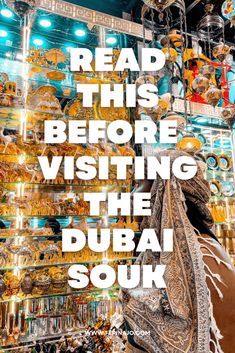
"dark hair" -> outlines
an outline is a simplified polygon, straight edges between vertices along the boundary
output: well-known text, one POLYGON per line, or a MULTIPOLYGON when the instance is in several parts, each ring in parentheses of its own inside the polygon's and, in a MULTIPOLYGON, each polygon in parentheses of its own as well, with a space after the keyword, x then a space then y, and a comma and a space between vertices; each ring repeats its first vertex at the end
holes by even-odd
POLYGON ((202 162, 206 163, 206 159, 203 154, 199 153, 198 152, 195 156, 195 159, 198 161, 204 161, 202 162))
POLYGON ((54 234, 59 234, 61 230, 60 227, 60 223, 55 219, 57 218, 50 217, 52 218, 48 218, 45 226, 47 228, 51 228, 54 234))
POLYGON ((6 226, 4 222, 0 220, 0 229, 6 229, 6 226))

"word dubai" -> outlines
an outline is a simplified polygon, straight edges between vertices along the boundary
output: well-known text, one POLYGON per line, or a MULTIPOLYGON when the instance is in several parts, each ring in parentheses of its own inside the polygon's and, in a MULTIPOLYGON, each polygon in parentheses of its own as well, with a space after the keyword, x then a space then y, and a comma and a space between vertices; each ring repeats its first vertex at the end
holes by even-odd
MULTIPOLYGON (((112 243, 111 240, 111 233, 110 229, 103 229, 98 233, 98 229, 89 229, 87 237, 81 230, 73 229, 63 229, 62 236, 62 252, 76 252, 81 251, 87 245, 93 252, 106 252, 112 244, 113 252, 128 252, 132 251, 136 248, 136 252, 143 252, 150 249, 155 252, 173 252, 173 229, 163 229, 163 249, 160 245, 154 229, 144 229, 142 233, 137 248, 134 241, 134 231, 129 229, 114 229, 112 232, 112 243)), ((87 287, 90 281, 95 287, 102 288, 111 288, 117 280, 120 286, 124 288, 135 288, 141 284, 142 288, 150 288, 154 287, 161 288, 167 288, 163 277, 167 266, 163 265, 157 265, 154 267, 151 265, 138 266, 140 265, 118 265, 117 272, 110 266, 106 262, 94 267, 90 272, 85 265, 72 265, 69 269, 68 273, 70 278, 69 285, 73 288, 79 289, 87 287)))
MULTIPOLYGON (((114 50, 111 48, 96 48, 94 56, 91 50, 84 48, 72 48, 71 50, 70 63, 71 71, 79 71, 92 72, 94 71, 92 63, 95 62, 95 71, 100 72, 106 72, 115 71, 119 72, 127 70, 137 72, 141 71, 146 72, 151 72, 158 71, 164 67, 165 63, 165 55, 161 50, 154 48, 143 48, 141 54, 141 64, 140 66, 132 48, 125 48, 121 50, 115 65, 113 63, 114 50)), ((153 84, 147 83, 137 86, 134 84, 91 84, 77 84, 77 93, 81 93, 83 96, 83 107, 92 107, 94 94, 100 93, 101 107, 110 107, 112 102, 114 107, 135 107, 137 101, 140 106, 151 108, 158 104, 158 100, 157 87, 153 84)))

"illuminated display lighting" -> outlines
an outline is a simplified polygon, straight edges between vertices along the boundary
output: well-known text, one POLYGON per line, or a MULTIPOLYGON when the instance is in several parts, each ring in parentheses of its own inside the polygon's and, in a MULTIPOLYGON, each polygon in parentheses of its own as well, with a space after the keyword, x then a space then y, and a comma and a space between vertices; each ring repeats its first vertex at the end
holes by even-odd
POLYGON ((6 8, 1 9, 1 12, 0 12, 3 17, 9 18, 13 17, 13 12, 10 10, 6 8))
POLYGON ((42 46, 43 44, 43 40, 36 38, 38 39, 34 39, 33 41, 33 45, 34 44, 38 46, 42 46))
POLYGON ((7 37, 8 36, 8 32, 4 30, 0 30, 0 37, 7 37))
POLYGON ((77 29, 75 32, 75 35, 79 37, 84 37, 86 34, 85 30, 81 29, 77 29))
POLYGON ((46 19, 41 19, 39 22, 40 26, 45 27, 43 28, 48 28, 52 26, 50 25, 52 25, 50 20, 46 19))
POLYGON ((117 39, 114 37, 109 37, 106 39, 106 43, 112 45, 116 44, 117 43, 117 39))

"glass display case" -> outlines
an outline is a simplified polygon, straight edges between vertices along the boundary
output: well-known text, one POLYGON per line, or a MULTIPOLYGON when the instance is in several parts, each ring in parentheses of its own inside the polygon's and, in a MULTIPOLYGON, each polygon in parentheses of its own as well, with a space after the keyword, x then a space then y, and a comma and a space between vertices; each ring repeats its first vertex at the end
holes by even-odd
POLYGON ((84 155, 96 157, 103 155, 111 156, 134 155, 134 151, 128 146, 116 146, 106 141, 96 145, 87 144, 79 145, 47 145, 43 143, 44 121, 53 119, 65 121, 69 119, 101 119, 109 122, 117 119, 130 120, 130 114, 127 108, 101 108, 98 96, 92 108, 83 108, 81 98, 76 93, 76 83, 119 83, 127 81, 128 73, 98 74, 93 75, 82 72, 71 73, 69 66, 69 52, 72 47, 84 47, 92 49, 104 43, 119 50, 121 45, 133 42, 133 38, 117 32, 107 31, 98 26, 89 27, 86 23, 38 10, 34 14, 34 18, 29 17, 29 24, 21 23, 15 14, 10 18, 1 17, 0 24, 6 32, 6 36, 0 36, 0 90, 0 211, 0 297, 1 320, 0 341, 1 351, 19 351, 20 347, 32 347, 38 342, 56 342, 68 336, 73 340, 87 329, 96 324, 98 319, 108 320, 116 313, 120 313, 121 307, 118 298, 118 284, 106 290, 100 290, 89 285, 85 290, 74 290, 68 284, 68 268, 73 264, 85 264, 90 272, 96 264, 107 263, 115 268, 120 264, 131 263, 136 259, 133 253, 114 253, 110 250, 103 253, 94 253, 88 248, 76 253, 62 253, 61 240, 61 229, 66 227, 79 229, 86 233, 88 228, 121 227, 116 217, 108 217, 105 203, 102 207, 100 216, 90 218, 88 203, 83 200, 83 192, 131 191, 132 175, 129 171, 128 181, 116 181, 114 173, 108 181, 101 181, 97 178, 90 182, 64 180, 62 173, 55 180, 45 181, 39 167, 37 156, 67 155, 77 157, 84 155))
POLYGON ((234 176, 233 157, 232 132, 223 124, 221 127, 222 121, 217 118, 206 119, 206 117, 199 117, 194 119, 192 128, 202 142, 203 144, 202 152, 207 164, 207 170, 205 173, 206 179, 209 181, 211 190, 211 199, 209 205, 215 224, 215 229, 217 237, 233 258, 235 241, 234 226, 235 219, 234 214, 234 176), (211 127, 211 123, 217 123, 217 126, 213 125, 211 127))

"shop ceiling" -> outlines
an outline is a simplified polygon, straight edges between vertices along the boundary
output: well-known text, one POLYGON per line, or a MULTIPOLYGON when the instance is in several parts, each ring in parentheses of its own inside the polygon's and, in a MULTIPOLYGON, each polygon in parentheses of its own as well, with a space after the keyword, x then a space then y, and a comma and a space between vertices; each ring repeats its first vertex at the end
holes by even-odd
POLYGON ((120 17, 122 17, 122 12, 126 12, 128 13, 132 11, 134 9, 138 2, 142 2, 141 1, 135 0, 88 0, 90 1, 84 0, 71 0, 67 2, 86 7, 105 13, 115 16, 120 17))
MULTIPOLYGON (((77 12, 74 16, 75 10, 71 9, 73 16, 69 17, 67 6, 63 6, 62 17, 58 15, 61 11, 52 11, 47 12, 47 4, 61 3, 61 0, 52 1, 40 0, 45 6, 44 10, 37 11, 34 17, 32 33, 32 41, 39 36, 43 41, 46 36, 45 47, 51 47, 56 46, 60 47, 67 46, 72 46, 78 44, 94 47, 98 46, 96 29, 92 26, 86 25, 82 19, 77 18, 77 12), (39 26, 39 21, 42 16, 48 16, 52 23, 51 29, 47 30, 39 26), (83 29, 84 26, 87 34, 84 38, 75 37, 74 32, 78 29, 83 29)), ((143 0, 70 0, 68 3, 92 9, 108 15, 123 18, 124 13, 128 14, 125 18, 129 20, 128 31, 109 30, 107 35, 113 32, 116 36, 121 46, 122 37, 118 32, 130 33, 136 22, 140 25, 135 28, 136 35, 132 36, 128 36, 129 46, 133 47, 135 43, 143 34, 141 23, 141 11, 143 4, 143 0)), ((19 20, 15 15, 13 19, 8 19, 0 16, 0 26, 5 30, 9 31, 9 37, 0 39, 0 52, 4 51, 8 51, 10 46, 17 51, 21 43, 19 20), (4 46, 3 40, 6 42, 4 46)), ((188 32, 196 34, 196 30, 197 24, 201 19, 204 13, 204 4, 206 0, 185 0, 186 7, 188 28, 188 32)), ((234 47, 235 39, 235 29, 231 27, 229 22, 225 20, 225 37, 227 42, 234 47)), ((155 30, 156 33, 166 33, 166 21, 159 21, 159 13, 155 12, 154 20, 155 30)), ((172 17, 172 27, 179 28, 179 11, 173 6, 171 7, 172 17)), ((221 16, 221 6, 224 0, 210 0, 214 2, 216 12, 221 16)), ((151 30, 151 15, 147 16, 147 24, 151 30)), ((5 0, 0 0, 0 5, 3 6, 5 0)), ((103 16, 103 22, 107 19, 103 16)), ((61 9, 60 5, 57 9, 61 9)), ((151 32, 149 32, 150 36, 151 39, 151 32)))
MULTIPOLYGON (((140 17, 141 9, 143 5, 143 0, 88 0, 70 0, 69 2, 82 6, 86 7, 118 17, 122 17, 123 12, 130 13, 132 20, 137 22, 141 22, 140 17)), ((188 28, 190 32, 196 32, 196 28, 197 24, 201 19, 204 13, 204 8, 205 0, 185 0, 186 7, 187 19, 188 24, 188 28)), ((230 22, 225 20, 225 37, 228 42, 233 43, 235 42, 235 31, 234 27, 230 27, 230 22)), ((215 11, 221 16, 221 7, 224 1, 225 0, 212 0, 215 6, 215 11)))

